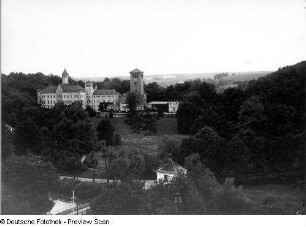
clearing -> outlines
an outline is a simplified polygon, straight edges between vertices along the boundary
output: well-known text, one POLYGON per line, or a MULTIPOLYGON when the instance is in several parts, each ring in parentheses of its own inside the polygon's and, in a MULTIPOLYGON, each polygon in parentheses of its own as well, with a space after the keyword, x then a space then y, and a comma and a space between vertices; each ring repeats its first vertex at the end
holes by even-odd
MULTIPOLYGON (((117 150, 125 148, 133 148, 146 153, 151 154, 157 155, 159 152, 159 146, 162 144, 165 137, 169 137, 175 140, 179 143, 185 138, 189 136, 183 135, 178 134, 177 129, 177 122, 176 118, 162 118, 158 120, 157 127, 157 134, 150 136, 146 136, 134 133, 132 131, 129 125, 124 122, 126 118, 122 117, 120 118, 114 118, 110 119, 114 128, 115 128, 114 134, 119 134, 121 137, 122 144, 117 146, 112 147, 111 149, 117 150)), ((96 178, 100 178, 104 175, 105 171, 105 165, 103 157, 102 159, 102 154, 98 152, 96 156, 98 160, 98 165, 96 171, 96 178)), ((83 172, 79 175, 80 177, 91 178, 93 175, 93 169, 88 169, 88 171, 83 172)), ((97 125, 103 118, 99 118, 93 117, 91 119, 92 127, 95 129, 97 125)))

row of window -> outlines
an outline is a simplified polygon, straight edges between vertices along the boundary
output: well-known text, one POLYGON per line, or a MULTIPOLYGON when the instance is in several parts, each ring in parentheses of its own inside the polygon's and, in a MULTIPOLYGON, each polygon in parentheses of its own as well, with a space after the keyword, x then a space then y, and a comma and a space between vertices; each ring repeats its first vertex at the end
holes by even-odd
POLYGON ((55 104, 56 102, 57 101, 49 100, 51 101, 47 100, 49 101, 42 101, 42 104, 55 104))
POLYGON ((42 98, 55 98, 57 96, 55 95, 42 95, 42 98))
MULTIPOLYGON (((94 103, 93 107, 94 106, 95 109, 96 107, 99 108, 99 104, 95 105, 94 103)), ((113 105, 113 102, 108 103, 111 105, 113 105)))
MULTIPOLYGON (((71 95, 63 95, 63 98, 85 98, 85 95, 75 95, 69 94, 71 95)), ((45 98, 56 98, 56 96, 57 95, 43 95, 40 97, 45 98)), ((58 95, 57 97, 60 98, 62 98, 62 95, 58 95)))
POLYGON ((84 95, 73 95, 69 94, 71 95, 63 95, 63 98, 83 98, 86 96, 84 95))
MULTIPOLYGON (((41 103, 45 105, 53 105, 57 102, 53 100, 49 100, 47 101, 42 101, 41 103)), ((64 104, 71 104, 75 101, 67 100, 69 101, 64 101, 64 104)))
POLYGON ((95 100, 92 102, 96 103, 107 102, 113 102, 115 101, 110 99, 108 100, 95 100))
POLYGON ((106 97, 114 97, 118 95, 95 95, 92 97, 97 98, 103 97, 101 98, 106 97))

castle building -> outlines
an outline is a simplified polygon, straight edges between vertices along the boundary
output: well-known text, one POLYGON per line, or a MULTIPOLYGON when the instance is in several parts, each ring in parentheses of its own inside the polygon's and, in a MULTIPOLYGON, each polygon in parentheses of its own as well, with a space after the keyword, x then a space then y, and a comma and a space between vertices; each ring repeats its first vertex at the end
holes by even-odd
POLYGON ((144 87, 143 72, 138 69, 134 69, 134 70, 130 72, 130 91, 127 92, 121 95, 121 94, 114 90, 106 89, 99 90, 95 87, 94 87, 92 82, 85 82, 85 89, 78 85, 69 85, 68 79, 69 75, 65 68, 62 74, 62 83, 57 86, 49 86, 42 90, 38 90, 37 93, 38 103, 44 108, 53 108, 55 104, 59 102, 63 102, 64 104, 69 105, 76 101, 81 102, 84 108, 88 105, 92 107, 95 111, 99 111, 100 103, 107 103, 107 109, 110 110, 110 109, 118 111, 126 111, 127 103, 126 99, 129 93, 135 93, 138 100, 137 110, 143 110, 146 103, 147 97, 145 92, 144 94, 144 87))
POLYGON ((62 83, 57 86, 49 86, 42 90, 38 90, 37 94, 38 98, 38 103, 44 108, 53 108, 56 103, 61 102, 62 102, 67 105, 71 104, 76 101, 81 102, 83 107, 85 108, 87 103, 86 94, 85 89, 78 85, 69 85, 68 81, 68 77, 69 75, 66 70, 65 68, 62 74, 62 79, 63 77, 62 83))

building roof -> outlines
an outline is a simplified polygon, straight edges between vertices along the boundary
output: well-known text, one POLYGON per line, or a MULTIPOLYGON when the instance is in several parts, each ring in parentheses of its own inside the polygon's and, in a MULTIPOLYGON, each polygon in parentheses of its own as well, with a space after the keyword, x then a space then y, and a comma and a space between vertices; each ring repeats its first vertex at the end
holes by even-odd
POLYGON ((122 96, 128 96, 130 93, 130 91, 128 91, 124 93, 123 92, 122 96))
POLYGON ((93 94, 94 95, 120 95, 120 93, 116 92, 113 88, 113 90, 108 89, 105 89, 101 90, 95 90, 93 94))
POLYGON ((188 171, 186 169, 179 165, 170 158, 168 159, 167 160, 167 161, 162 164, 156 171, 157 172, 170 173, 168 172, 175 173, 180 172, 180 171, 184 172, 188 171))
POLYGON ((84 84, 93 84, 93 82, 89 81, 88 81, 84 84))
MULTIPOLYGON (((60 85, 63 90, 64 93, 75 92, 85 92, 84 88, 82 88, 82 87, 78 85, 73 85, 63 84, 61 85, 60 85)), ((57 87, 59 86, 49 86, 40 91, 40 93, 56 93, 57 87)))
POLYGON ((84 88, 80 87, 82 86, 76 85, 62 84, 61 86, 63 90, 64 93, 75 92, 85 92, 84 88))
POLYGON ((57 86, 49 86, 45 88, 40 91, 40 93, 56 93, 57 86))
POLYGON ((140 70, 137 68, 136 68, 129 73, 144 73, 144 72, 140 70))
POLYGON ((62 74, 62 77, 68 77, 69 75, 67 71, 66 70, 65 68, 62 74))
POLYGON ((146 104, 149 105, 163 105, 168 104, 168 102, 160 101, 153 101, 146 104))

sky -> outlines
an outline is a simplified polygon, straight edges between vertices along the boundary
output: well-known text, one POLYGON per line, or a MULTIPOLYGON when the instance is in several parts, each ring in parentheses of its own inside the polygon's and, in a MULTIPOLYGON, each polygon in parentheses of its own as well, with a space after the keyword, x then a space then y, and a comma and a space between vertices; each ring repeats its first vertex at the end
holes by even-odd
POLYGON ((306 0, 300 0, 51 0, 1 0, 1 72, 7 74, 14 72, 54 74, 60 75, 65 67, 71 76, 79 78, 86 77, 125 76, 136 67, 142 70, 148 75, 161 74, 219 72, 256 71, 273 71, 281 67, 294 64, 306 59, 306 0))

